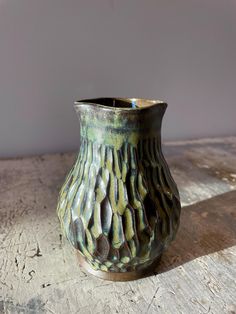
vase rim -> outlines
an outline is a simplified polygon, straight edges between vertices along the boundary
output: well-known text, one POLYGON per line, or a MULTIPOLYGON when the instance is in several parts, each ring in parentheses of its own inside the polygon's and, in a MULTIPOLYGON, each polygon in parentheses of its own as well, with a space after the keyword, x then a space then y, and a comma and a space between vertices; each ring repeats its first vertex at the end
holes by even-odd
POLYGON ((74 106, 77 107, 83 106, 83 105, 87 106, 87 105, 106 110, 111 111, 127 111, 131 112, 138 111, 150 108, 157 106, 162 106, 167 107, 167 103, 163 101, 155 99, 135 98, 110 97, 97 97, 99 98, 83 99, 74 102, 74 106))

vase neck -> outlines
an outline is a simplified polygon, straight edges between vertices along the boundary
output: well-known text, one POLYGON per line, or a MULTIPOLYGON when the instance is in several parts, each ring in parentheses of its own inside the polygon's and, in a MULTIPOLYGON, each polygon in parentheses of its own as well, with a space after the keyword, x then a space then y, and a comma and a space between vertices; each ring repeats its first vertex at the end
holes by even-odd
POLYGON ((80 120, 81 136, 89 140, 113 146, 121 147, 122 143, 127 142, 136 146, 141 139, 160 137, 162 119, 168 104, 162 103, 162 102, 150 105, 149 103, 139 107, 132 108, 130 103, 126 104, 123 100, 119 103, 121 107, 112 107, 103 105, 109 101, 102 98, 101 101, 97 100, 92 100, 77 102, 75 106, 76 111, 80 120), (96 101, 95 103, 91 103, 88 101, 96 101))

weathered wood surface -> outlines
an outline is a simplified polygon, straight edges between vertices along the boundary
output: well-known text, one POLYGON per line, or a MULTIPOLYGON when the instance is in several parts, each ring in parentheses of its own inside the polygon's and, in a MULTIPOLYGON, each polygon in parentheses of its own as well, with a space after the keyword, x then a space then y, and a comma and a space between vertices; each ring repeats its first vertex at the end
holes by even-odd
POLYGON ((74 159, 74 154, 58 154, 20 159, 0 160, 0 313, 172 313, 236 313, 236 159, 236 136, 231 138, 213 139, 173 143, 167 143, 164 150, 173 175, 179 187, 183 206, 180 227, 176 240, 164 254, 155 276, 136 281, 123 283, 104 281, 88 275, 79 268, 74 251, 62 236, 55 211, 58 192, 66 173, 70 168, 74 159))

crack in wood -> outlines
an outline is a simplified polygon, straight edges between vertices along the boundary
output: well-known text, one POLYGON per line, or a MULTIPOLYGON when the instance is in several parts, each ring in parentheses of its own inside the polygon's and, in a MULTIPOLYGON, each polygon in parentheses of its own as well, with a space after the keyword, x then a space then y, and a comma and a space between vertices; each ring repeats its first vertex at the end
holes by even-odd
POLYGON ((59 247, 61 250, 62 246, 62 234, 59 234, 59 240, 60 242, 59 247))
POLYGON ((18 271, 18 266, 19 264, 17 258, 15 256, 15 261, 14 259, 15 263, 17 269, 18 271))
POLYGON ((36 273, 34 272, 36 271, 32 270, 28 273, 30 277, 27 281, 28 284, 33 278, 33 275, 31 275, 36 273))
POLYGON ((151 306, 154 300, 159 289, 159 287, 157 287, 150 302, 147 309, 146 313, 148 313, 151 306))
POLYGON ((21 273, 23 274, 24 272, 25 266, 26 268, 25 264, 25 262, 22 267, 21 273))
POLYGON ((49 283, 44 283, 46 284, 42 284, 41 287, 44 288, 51 286, 51 284, 49 283))
POLYGON ((28 257, 30 257, 31 258, 44 256, 41 254, 40 248, 38 242, 37 244, 36 253, 33 255, 28 257))

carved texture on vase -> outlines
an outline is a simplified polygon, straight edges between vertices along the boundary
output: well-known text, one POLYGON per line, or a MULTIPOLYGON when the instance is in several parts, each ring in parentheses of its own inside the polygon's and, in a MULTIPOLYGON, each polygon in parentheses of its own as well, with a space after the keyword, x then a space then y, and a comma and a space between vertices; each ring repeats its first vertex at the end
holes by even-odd
POLYGON ((152 263, 175 236, 179 225, 180 209, 179 193, 161 151, 161 145, 159 137, 148 138, 140 140, 137 146, 126 142, 118 149, 114 147, 92 141, 82 136, 79 155, 64 184, 60 192, 59 201, 57 210, 60 221, 65 234, 74 247, 80 251, 87 261, 94 269, 113 272, 135 271, 152 263))

